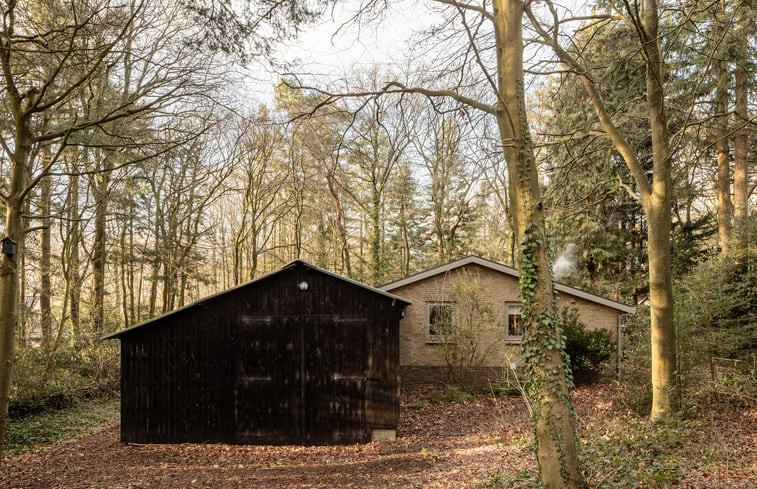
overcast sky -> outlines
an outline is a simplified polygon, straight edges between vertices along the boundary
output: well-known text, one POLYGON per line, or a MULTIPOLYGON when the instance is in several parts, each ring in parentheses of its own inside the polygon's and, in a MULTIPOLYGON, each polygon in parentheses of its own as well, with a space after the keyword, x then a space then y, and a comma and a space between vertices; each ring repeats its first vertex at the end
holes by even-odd
POLYGON ((282 72, 291 71, 320 77, 325 80, 335 80, 360 68, 381 65, 391 66, 403 62, 407 44, 413 33, 430 23, 426 2, 403 0, 393 2, 393 7, 387 12, 383 22, 361 27, 349 22, 353 11, 349 6, 356 3, 351 0, 347 2, 339 2, 339 7, 331 10, 315 24, 304 29, 297 39, 284 42, 277 49, 274 57, 283 65, 272 68, 251 67, 247 86, 260 101, 272 101, 272 89, 282 72))
MULTIPOLYGON (((429 6, 434 2, 411 0, 395 0, 391 2, 391 8, 385 12, 383 22, 361 27, 349 21, 356 7, 357 0, 342 0, 317 23, 304 29, 298 38, 282 43, 276 51, 275 56, 284 66, 262 68, 258 66, 250 70, 246 88, 259 101, 272 102, 273 87, 283 71, 307 74, 325 81, 332 81, 353 73, 359 68, 377 65, 392 66, 403 64, 410 40, 414 34, 428 27, 440 17, 431 16, 429 6)), ((586 10, 586 3, 575 0, 567 0, 559 3, 577 14, 586 10)))

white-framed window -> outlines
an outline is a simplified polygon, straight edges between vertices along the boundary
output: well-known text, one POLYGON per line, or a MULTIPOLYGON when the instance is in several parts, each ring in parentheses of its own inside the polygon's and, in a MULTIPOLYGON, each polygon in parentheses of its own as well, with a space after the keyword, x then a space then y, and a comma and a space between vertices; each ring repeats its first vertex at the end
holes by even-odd
POLYGON ((435 341, 449 341, 451 337, 454 318, 454 303, 447 301, 438 301, 436 302, 430 302, 426 303, 426 335, 428 340, 435 341))
POLYGON ((506 339, 512 341, 521 341, 524 329, 521 313, 522 304, 514 302, 505 302, 505 309, 506 339))

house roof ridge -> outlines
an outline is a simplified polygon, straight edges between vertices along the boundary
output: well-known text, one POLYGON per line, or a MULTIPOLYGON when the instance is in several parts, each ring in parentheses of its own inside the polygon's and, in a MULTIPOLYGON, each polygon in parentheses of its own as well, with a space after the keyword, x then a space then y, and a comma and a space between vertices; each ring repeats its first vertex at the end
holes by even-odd
MULTIPOLYGON (((470 264, 476 264, 518 278, 520 273, 516 268, 506 265, 475 255, 468 255, 408 276, 380 286, 381 290, 390 291, 455 269, 470 264)), ((557 291, 566 293, 574 296, 628 313, 634 313, 637 306, 630 305, 577 288, 554 281, 554 286, 557 291)))

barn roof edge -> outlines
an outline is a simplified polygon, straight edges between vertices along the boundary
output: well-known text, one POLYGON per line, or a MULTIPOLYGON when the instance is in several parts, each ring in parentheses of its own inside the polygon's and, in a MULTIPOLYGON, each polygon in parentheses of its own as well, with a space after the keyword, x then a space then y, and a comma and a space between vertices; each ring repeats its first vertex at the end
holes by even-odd
POLYGON ((218 292, 202 298, 184 306, 147 320, 127 328, 102 336, 101 340, 113 339, 118 338, 135 330, 157 321, 186 310, 200 306, 209 301, 226 294, 240 289, 254 283, 268 279, 292 268, 296 266, 302 266, 336 278, 351 284, 368 290, 375 293, 392 299, 406 305, 410 305, 411 301, 379 288, 373 287, 324 269, 301 260, 295 260, 281 267, 281 268, 244 283, 218 292))

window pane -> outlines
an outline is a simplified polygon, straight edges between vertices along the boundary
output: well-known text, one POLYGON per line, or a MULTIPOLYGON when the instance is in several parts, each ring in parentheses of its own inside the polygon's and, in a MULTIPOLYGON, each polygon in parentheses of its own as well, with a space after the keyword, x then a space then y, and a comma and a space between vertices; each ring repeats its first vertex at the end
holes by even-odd
POLYGON ((508 327, 507 334, 508 337, 522 337, 524 328, 522 318, 520 312, 521 308, 520 304, 506 304, 507 318, 507 323, 508 327))
POLYGON ((520 314, 510 314, 508 318, 508 336, 522 336, 523 332, 523 326, 522 319, 520 314))
POLYGON ((451 333, 451 329, 453 314, 453 305, 448 303, 442 303, 440 304, 430 304, 428 308, 428 320, 429 336, 446 336, 451 333))

